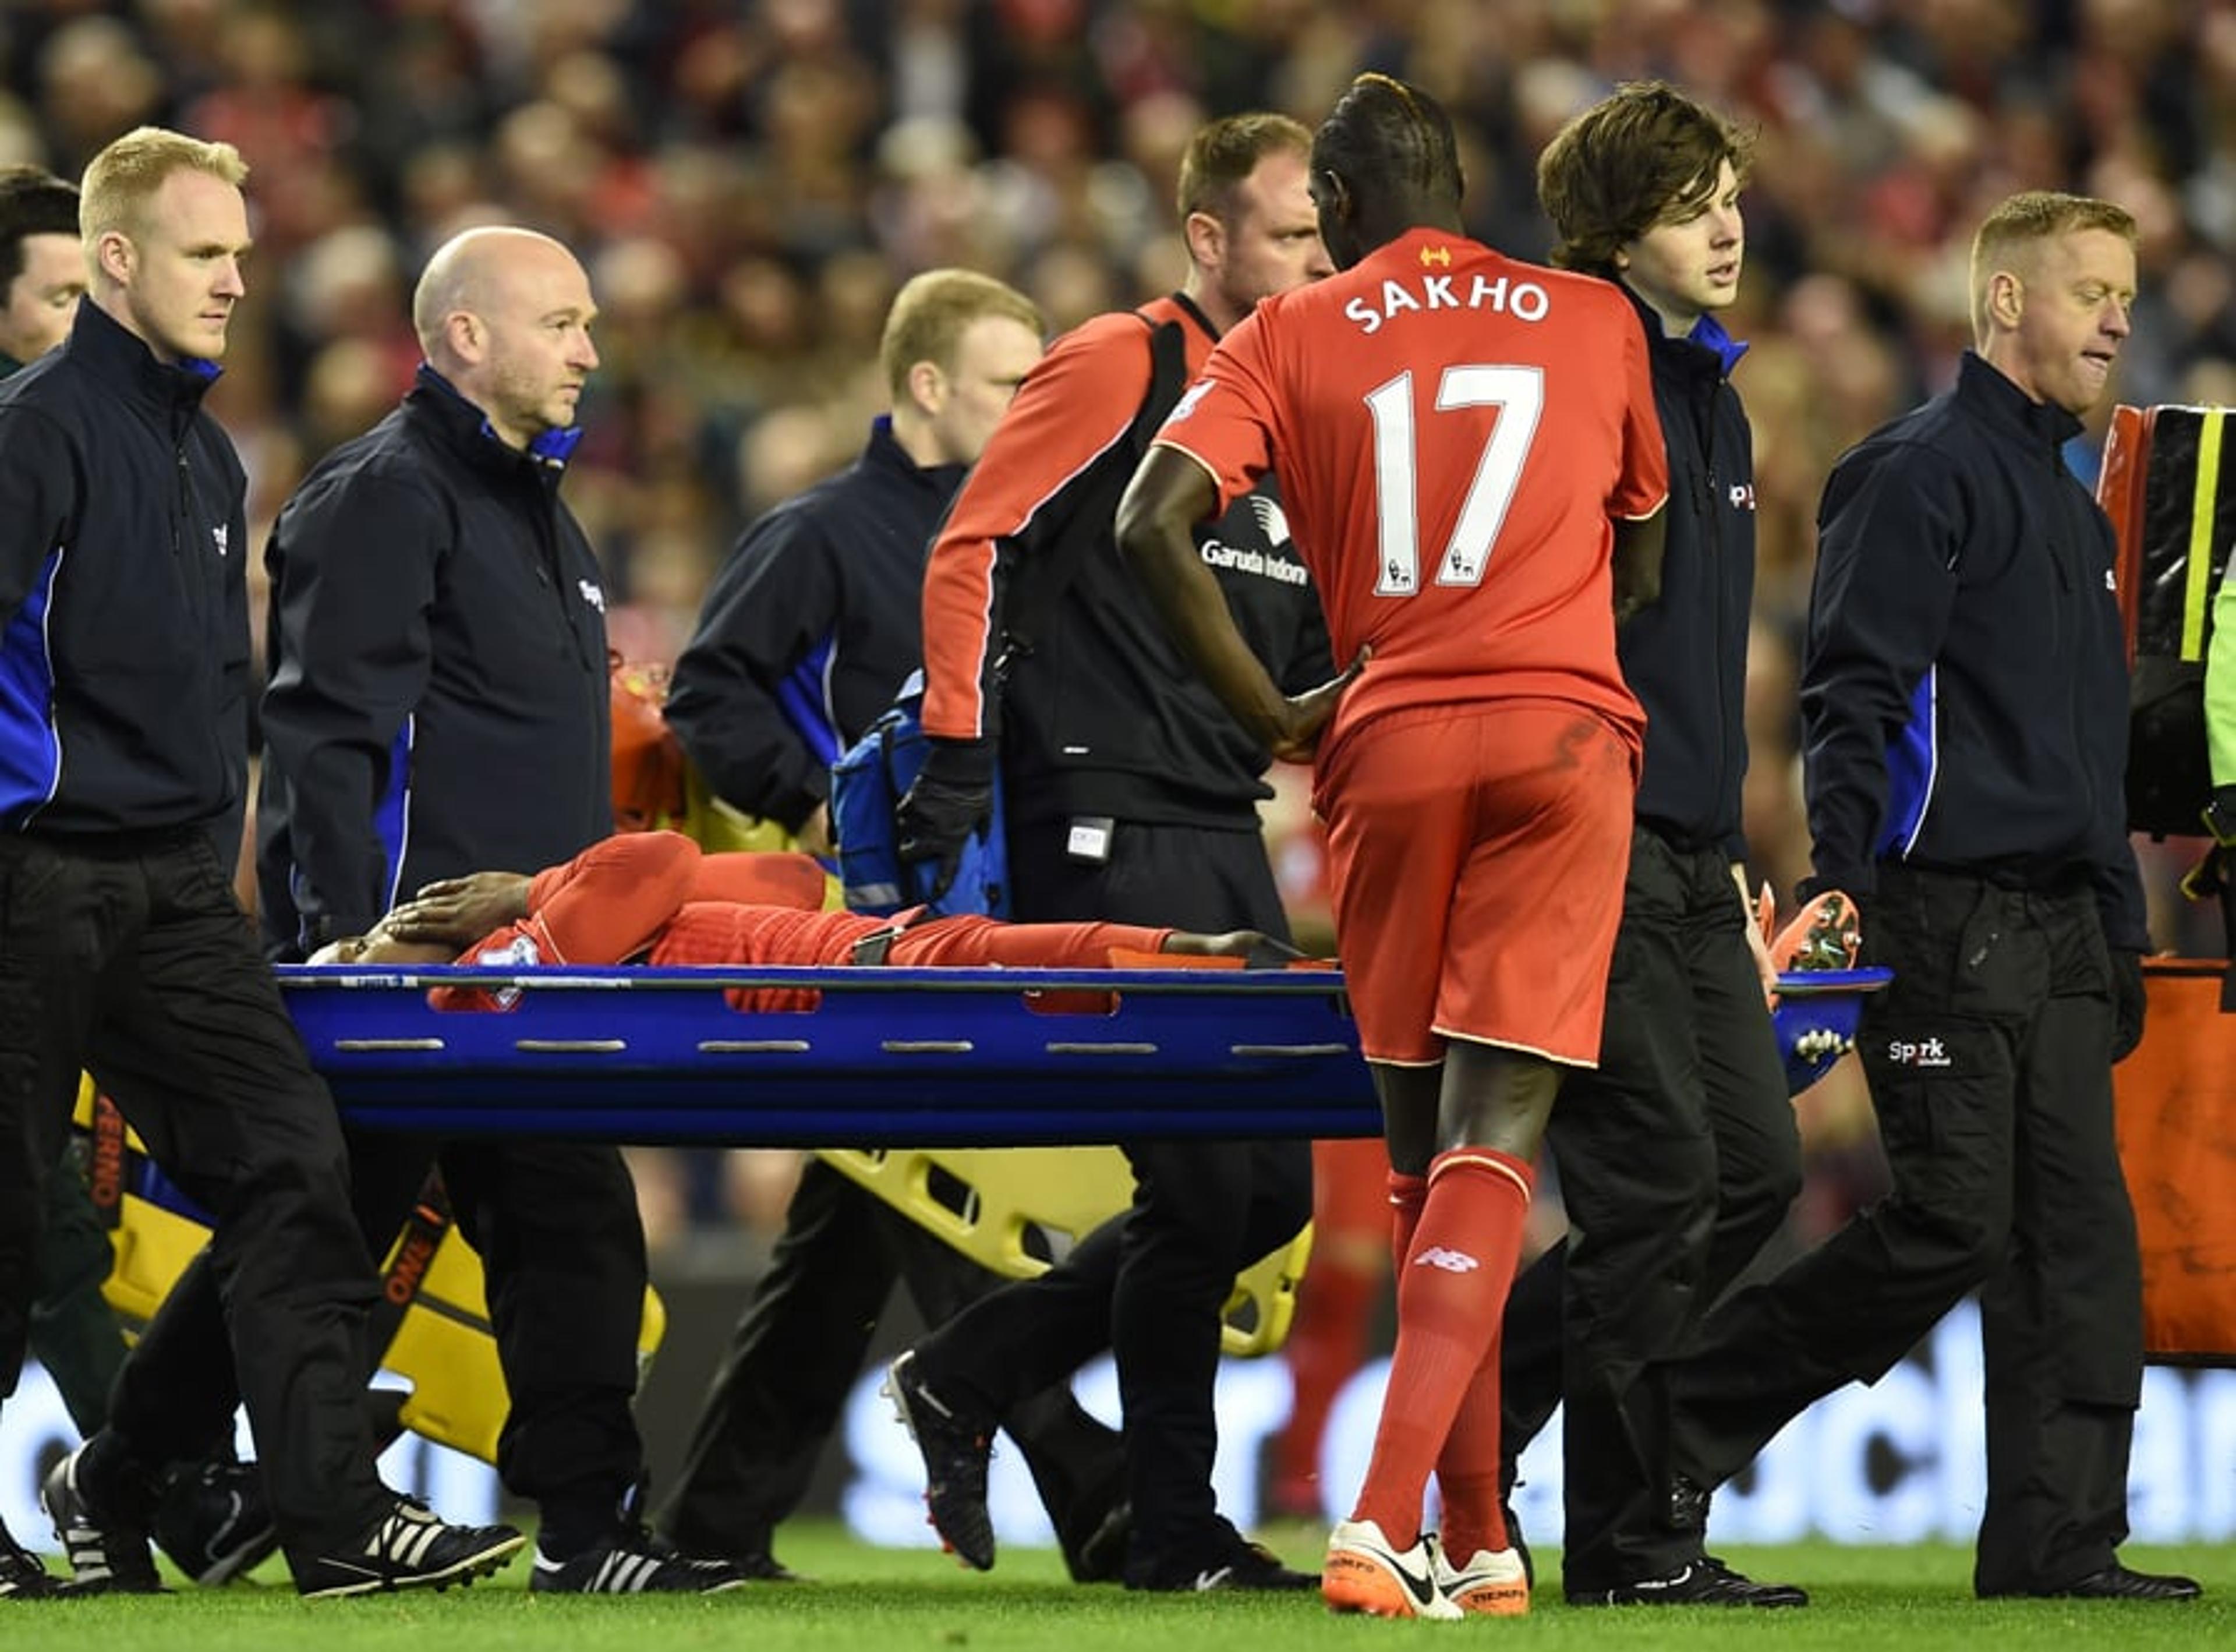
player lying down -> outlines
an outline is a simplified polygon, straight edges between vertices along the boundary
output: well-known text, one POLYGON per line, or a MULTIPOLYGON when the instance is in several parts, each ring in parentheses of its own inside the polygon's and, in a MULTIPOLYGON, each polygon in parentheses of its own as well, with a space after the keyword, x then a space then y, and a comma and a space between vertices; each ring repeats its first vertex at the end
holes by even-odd
MULTIPOLYGON (((308 960, 313 964, 460 963, 502 968, 542 964, 792 965, 996 966, 1070 969, 1154 963, 1158 956, 1233 962, 1228 966, 1283 967, 1297 955, 1253 930, 1210 934, 1113 923, 1014 924, 979 916, 921 917, 912 909, 887 918, 819 910, 825 885, 822 867, 804 853, 703 854, 694 840, 669 832, 616 835, 536 876, 489 872, 432 884, 385 916, 367 935, 334 941, 308 960)), ((503 1007, 510 995, 448 986, 430 995, 438 1008, 503 1007)), ((815 996, 808 991, 731 993, 741 1008, 804 1008, 815 996)))

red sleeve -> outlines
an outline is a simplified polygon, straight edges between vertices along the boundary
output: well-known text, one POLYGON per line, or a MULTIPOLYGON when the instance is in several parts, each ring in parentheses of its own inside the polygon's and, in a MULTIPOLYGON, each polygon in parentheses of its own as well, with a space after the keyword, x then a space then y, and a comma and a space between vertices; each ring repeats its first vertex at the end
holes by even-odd
POLYGON ((1094 319, 1060 339, 1025 379, 958 495, 927 557, 922 602, 926 690, 922 720, 928 733, 945 738, 974 739, 985 735, 990 672, 998 650, 995 608, 996 560, 1005 554, 1034 555, 1068 525, 1061 498, 1114 445, 1123 441, 1149 389, 1152 365, 1142 318, 1122 311, 1094 319))
POLYGON ((622 962, 645 948, 689 896, 701 857, 697 844, 676 833, 657 832, 617 835, 596 844, 564 865, 538 873, 529 885, 528 931, 536 940, 543 963, 611 964, 622 962))
POLYGON ((819 911, 825 905, 828 879, 822 866, 812 856, 797 852, 708 853, 699 859, 688 898, 695 902, 719 902, 782 907, 799 911, 819 911))
POLYGON ((1211 477, 1220 495, 1214 516, 1250 490, 1272 466, 1276 438, 1278 402, 1272 389, 1273 377, 1266 352, 1266 333, 1254 313, 1220 341, 1206 365, 1202 375, 1187 389, 1154 438, 1153 444, 1168 446, 1194 460, 1211 477))
MULTIPOLYGON (((1624 417, 1622 473, 1608 508, 1609 516, 1618 519, 1641 520, 1653 515, 1667 500, 1669 486, 1667 451, 1653 390, 1648 342, 1633 314, 1624 316, 1624 368, 1628 392, 1624 417)), ((1619 306, 1628 311, 1628 300, 1616 297, 1619 306)))

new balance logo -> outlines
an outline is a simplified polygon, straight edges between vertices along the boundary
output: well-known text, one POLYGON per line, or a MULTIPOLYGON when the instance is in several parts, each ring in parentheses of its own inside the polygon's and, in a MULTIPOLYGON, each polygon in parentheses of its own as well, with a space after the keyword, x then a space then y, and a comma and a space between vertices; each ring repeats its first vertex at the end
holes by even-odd
POLYGON ((1899 1040, 1891 1041, 1887 1048, 1888 1059, 1894 1063, 1920 1069, 1950 1069, 1954 1063, 1939 1037, 1930 1037, 1915 1041, 1899 1040))
POLYGON ((1432 1247, 1420 1254, 1414 1259, 1414 1266, 1431 1266, 1455 1274, 1470 1273, 1479 1268, 1480 1263, 1476 1258, 1464 1253, 1443 1247, 1432 1247))

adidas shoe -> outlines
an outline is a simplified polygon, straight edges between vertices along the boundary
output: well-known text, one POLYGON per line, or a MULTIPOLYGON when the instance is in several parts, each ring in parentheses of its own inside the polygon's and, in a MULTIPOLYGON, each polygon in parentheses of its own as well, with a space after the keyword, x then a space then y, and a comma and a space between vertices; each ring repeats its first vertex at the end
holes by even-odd
POLYGON ((991 1418, 973 1418, 944 1402, 917 1373, 915 1353, 909 1351, 893 1359, 881 1388, 917 1445, 926 1469, 925 1499, 931 1524, 947 1549, 973 1570, 990 1570, 995 1562, 995 1538, 987 1506, 987 1478, 994 1424, 991 1418))
POLYGON ((42 1487, 42 1498, 76 1579, 74 1592, 155 1594, 168 1592, 157 1576, 144 1519, 107 1509, 95 1510, 81 1481, 82 1464, 88 1448, 82 1445, 53 1465, 42 1487))
POLYGON ((360 1543, 344 1551, 321 1557, 297 1573, 297 1591, 306 1598, 333 1598, 413 1588, 442 1589, 495 1572, 526 1543, 522 1534, 508 1525, 474 1527, 447 1524, 414 1498, 398 1497, 390 1511, 375 1523, 360 1543))
POLYGON ((1424 1535, 1402 1551, 1389 1543, 1378 1524, 1369 1519, 1338 1522, 1331 1531, 1320 1586, 1323 1599, 1332 1611, 1396 1618, 1457 1620, 1465 1616, 1461 1606, 1449 1598, 1437 1583, 1434 1539, 1424 1535))
POLYGON ((537 1549, 529 1584, 531 1591, 583 1594, 631 1594, 645 1592, 714 1593, 745 1588, 755 1575, 745 1566, 731 1561, 689 1557, 662 1538, 639 1526, 621 1532, 565 1561, 553 1559, 537 1549))
POLYGON ((0 1597, 30 1598, 53 1598, 73 1591, 63 1580, 50 1573, 40 1558, 19 1545, 4 1526, 0 1525, 0 1597))
POLYGON ((1490 1616, 1522 1616, 1530 1608, 1530 1583, 1524 1561, 1514 1547, 1494 1551, 1477 1550, 1463 1565, 1454 1565, 1438 1545, 1432 1545, 1433 1575, 1440 1590, 1462 1613, 1490 1616))

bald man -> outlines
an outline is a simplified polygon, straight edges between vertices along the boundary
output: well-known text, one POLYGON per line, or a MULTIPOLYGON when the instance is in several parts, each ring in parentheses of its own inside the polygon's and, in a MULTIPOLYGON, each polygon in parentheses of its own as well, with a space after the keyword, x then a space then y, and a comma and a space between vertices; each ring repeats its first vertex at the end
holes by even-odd
MULTIPOLYGON (((424 885, 489 867, 530 871, 564 861, 611 833, 608 672, 602 574, 584 534, 559 496, 582 389, 599 360, 590 333, 596 310, 583 267, 560 243, 523 228, 483 227, 461 234, 432 255, 413 294, 413 321, 426 359, 399 408, 319 462, 281 511, 266 555, 272 588, 258 864, 265 942, 275 958, 298 960, 337 937, 358 934, 424 885)), ((392 1237, 431 1161, 487 1270, 492 1319, 512 1403, 497 1454, 506 1486, 541 1510, 534 1588, 575 1592, 715 1589, 745 1581, 736 1567, 684 1557, 648 1535, 638 1516, 644 1455, 632 1412, 647 1256, 633 1187, 617 1149, 543 1142, 448 1143, 368 1135, 351 1140, 359 1218, 377 1247, 392 1237)))

